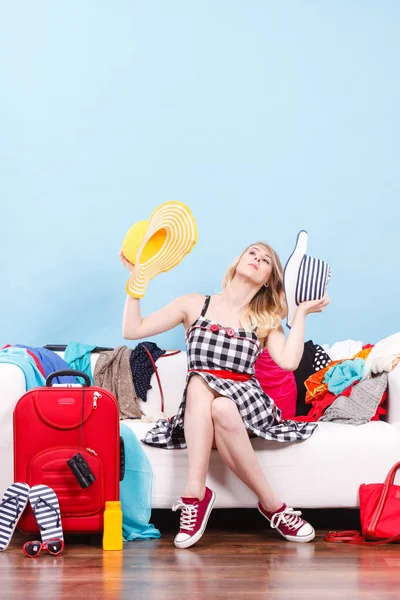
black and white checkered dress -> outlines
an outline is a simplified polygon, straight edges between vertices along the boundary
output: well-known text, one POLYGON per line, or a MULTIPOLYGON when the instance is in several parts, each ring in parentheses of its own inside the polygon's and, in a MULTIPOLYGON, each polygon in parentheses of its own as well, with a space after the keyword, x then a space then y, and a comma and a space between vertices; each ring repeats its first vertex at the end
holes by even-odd
POLYGON ((199 376, 220 396, 228 397, 235 402, 246 428, 252 433, 267 440, 283 442, 291 442, 308 439, 318 425, 311 423, 302 423, 294 421, 282 421, 280 410, 269 396, 264 393, 259 383, 254 376, 254 363, 262 351, 261 345, 255 333, 241 328, 226 328, 204 317, 211 297, 207 296, 201 315, 187 331, 186 336, 188 367, 188 373, 184 395, 177 414, 169 420, 161 420, 156 423, 155 427, 148 431, 142 441, 147 444, 168 449, 186 448, 184 433, 184 416, 187 386, 193 374, 199 376), (203 370, 221 370, 250 375, 250 379, 246 381, 235 381, 219 377, 203 370))

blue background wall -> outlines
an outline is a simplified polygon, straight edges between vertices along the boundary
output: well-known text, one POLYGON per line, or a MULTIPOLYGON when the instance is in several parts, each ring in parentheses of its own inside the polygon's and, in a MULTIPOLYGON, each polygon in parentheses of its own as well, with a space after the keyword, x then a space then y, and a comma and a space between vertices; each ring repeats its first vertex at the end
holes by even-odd
MULTIPOLYGON (((246 245, 260 238, 272 243, 285 263, 301 227, 309 231, 309 253, 329 261, 333 274, 329 289, 331 304, 322 315, 310 315, 306 337, 323 344, 350 337, 372 343, 400 329, 398 265, 400 130, 399 105, 400 4, 394 0, 270 1, 209 0, 83 1, 30 0, 3 3, 0 30, 0 168, 1 236, 0 343, 44 344, 77 341, 113 346, 122 343, 121 326, 127 274, 117 258, 122 239, 130 224, 148 217, 158 204, 173 198, 189 204, 198 222, 199 240, 193 252, 173 271, 153 280, 141 308, 146 315, 182 293, 219 291, 225 268, 246 245)), ((156 338, 157 343, 170 348, 183 347, 183 330, 179 328, 156 338)))

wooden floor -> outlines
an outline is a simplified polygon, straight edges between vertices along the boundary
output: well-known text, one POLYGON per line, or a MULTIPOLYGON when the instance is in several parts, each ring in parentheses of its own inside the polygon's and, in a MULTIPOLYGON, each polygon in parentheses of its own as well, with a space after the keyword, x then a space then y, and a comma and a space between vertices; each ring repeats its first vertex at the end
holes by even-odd
POLYGON ((212 599, 296 600, 309 599, 371 600, 400 599, 400 544, 377 547, 360 547, 325 543, 322 538, 325 532, 319 529, 316 541, 308 544, 293 544, 285 541, 258 521, 256 528, 250 520, 250 530, 241 523, 235 530, 218 517, 218 511, 214 511, 212 525, 197 545, 187 550, 177 550, 173 544, 174 529, 168 526, 161 539, 126 543, 123 552, 102 552, 100 538, 68 538, 64 553, 56 558, 44 552, 35 560, 24 556, 21 549, 26 537, 16 532, 8 550, 0 554, 0 598, 6 600, 66 599, 66 598, 151 600, 212 599))

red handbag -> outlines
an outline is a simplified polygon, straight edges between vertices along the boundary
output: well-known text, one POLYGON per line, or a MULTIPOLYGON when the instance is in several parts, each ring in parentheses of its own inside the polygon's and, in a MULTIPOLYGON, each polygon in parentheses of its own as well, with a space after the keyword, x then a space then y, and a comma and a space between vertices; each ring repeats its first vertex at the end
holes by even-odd
POLYGON ((397 471, 400 467, 400 461, 392 467, 383 484, 362 484, 359 489, 360 515, 362 535, 357 531, 353 530, 334 532, 329 532, 324 538, 325 541, 332 542, 345 542, 353 544, 372 545, 384 544, 395 541, 400 541, 400 486, 394 485, 394 481, 397 471))

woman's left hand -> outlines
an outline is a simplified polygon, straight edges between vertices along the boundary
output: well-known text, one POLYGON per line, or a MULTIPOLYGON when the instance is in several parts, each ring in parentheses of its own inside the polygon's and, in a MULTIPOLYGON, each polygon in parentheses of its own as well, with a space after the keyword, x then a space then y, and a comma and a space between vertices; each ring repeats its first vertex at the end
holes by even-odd
POLYGON ((307 301, 300 303, 298 310, 304 311, 305 316, 312 313, 322 312, 330 302, 329 297, 325 294, 321 299, 311 301, 307 301))

